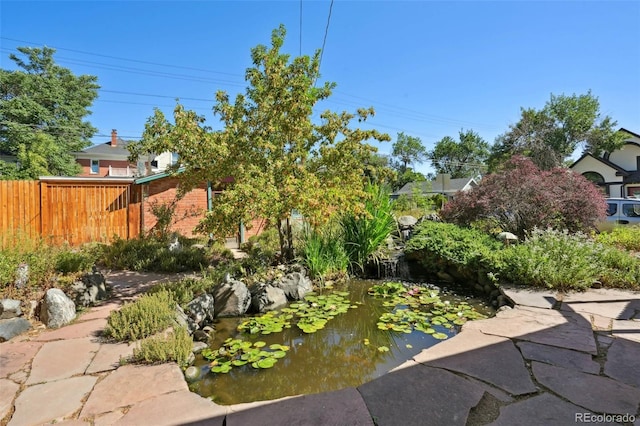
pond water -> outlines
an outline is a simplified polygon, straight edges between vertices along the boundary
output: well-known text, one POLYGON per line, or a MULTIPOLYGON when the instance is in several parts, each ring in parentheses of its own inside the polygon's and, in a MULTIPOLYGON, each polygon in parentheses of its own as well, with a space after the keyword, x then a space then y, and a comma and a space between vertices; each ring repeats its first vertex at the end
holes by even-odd
MULTIPOLYGON (((305 333, 295 325, 280 332, 267 335, 242 333, 236 327, 248 318, 225 318, 217 320, 215 337, 210 343, 211 349, 217 349, 229 338, 238 338, 251 342, 264 342, 265 349, 272 345, 286 345, 290 350, 270 368, 253 368, 249 365, 235 367, 226 373, 214 373, 210 371, 210 361, 199 356, 194 365, 202 370, 201 379, 189 385, 191 390, 218 403, 224 405, 272 399, 301 394, 311 394, 358 386, 382 375, 411 358, 423 349, 442 341, 430 334, 414 330, 409 333, 385 330, 380 330, 377 325, 382 314, 394 311, 392 307, 384 306, 385 299, 373 297, 367 293, 368 289, 381 281, 361 280, 351 280, 342 287, 320 291, 315 294, 328 294, 334 290, 348 291, 352 308, 328 321, 323 328, 313 333, 305 333)), ((478 299, 463 297, 441 290, 440 298, 454 306, 463 300, 485 316, 493 315, 493 311, 478 299)), ((432 326, 436 333, 443 333, 448 337, 455 335, 459 327, 432 326)))

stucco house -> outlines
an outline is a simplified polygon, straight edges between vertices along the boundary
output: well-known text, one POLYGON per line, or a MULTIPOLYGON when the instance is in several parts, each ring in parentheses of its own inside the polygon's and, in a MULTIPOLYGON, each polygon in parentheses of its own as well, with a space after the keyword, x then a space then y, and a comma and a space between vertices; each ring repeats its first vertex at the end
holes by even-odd
POLYGON ((621 148, 610 153, 605 153, 601 158, 586 152, 569 167, 574 171, 581 174, 602 188, 603 192, 609 197, 629 197, 640 198, 640 135, 623 128, 619 130, 627 136, 624 144, 621 148))
POLYGON ((479 185, 474 178, 461 178, 451 179, 449 174, 438 174, 434 180, 430 181, 426 181, 410 182, 406 184, 400 189, 391 194, 391 199, 397 199, 400 195, 412 196, 416 191, 420 195, 425 196, 429 196, 437 194, 443 194, 449 199, 453 199, 455 195, 458 191, 467 191, 479 185))
POLYGON ((127 147, 130 142, 118 137, 117 130, 113 129, 111 133, 111 139, 106 143, 94 145, 74 154, 78 163, 82 166, 82 173, 78 176, 87 177, 135 177, 165 171, 169 165, 174 165, 177 161, 177 155, 173 153, 168 152, 157 155, 150 155, 145 159, 140 159, 137 163, 132 163, 128 160, 129 154, 127 147))

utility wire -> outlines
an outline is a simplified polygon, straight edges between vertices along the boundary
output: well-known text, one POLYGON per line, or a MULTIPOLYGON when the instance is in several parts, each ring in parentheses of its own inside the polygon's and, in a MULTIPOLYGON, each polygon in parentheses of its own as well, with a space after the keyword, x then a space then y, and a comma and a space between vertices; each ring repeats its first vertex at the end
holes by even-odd
POLYGON ((325 49, 326 42, 332 13, 332 9, 334 1, 335 0, 331 0, 325 31, 319 60, 318 69, 318 73, 320 70, 322 61, 325 49))

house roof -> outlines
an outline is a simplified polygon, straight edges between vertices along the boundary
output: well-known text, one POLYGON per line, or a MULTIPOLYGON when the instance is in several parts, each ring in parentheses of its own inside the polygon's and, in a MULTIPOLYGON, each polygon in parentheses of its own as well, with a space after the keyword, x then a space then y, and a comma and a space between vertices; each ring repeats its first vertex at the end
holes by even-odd
POLYGON ((595 156, 590 153, 585 153, 577 160, 568 167, 572 168, 586 158, 586 157, 590 157, 594 159, 615 170, 616 170, 616 174, 622 176, 626 176, 630 173, 619 166, 612 162, 607 159, 595 156))
POLYGON ((112 146, 111 141, 89 147, 79 152, 73 153, 78 157, 91 156, 96 158, 108 156, 109 157, 116 157, 126 159, 128 158, 130 154, 127 147, 130 142, 122 139, 118 137, 116 146, 112 146))
POLYGON ((137 178, 134 183, 137 184, 144 184, 160 179, 176 175, 174 174, 179 174, 184 172, 185 168, 183 167, 176 170, 169 170, 157 173, 142 177, 137 178))
POLYGON ((477 183, 474 178, 457 178, 455 179, 449 179, 449 185, 443 190, 438 188, 440 182, 430 181, 425 181, 409 182, 400 189, 394 192, 391 196, 411 195, 416 187, 419 189, 420 193, 444 193, 449 194, 457 192, 464 189, 468 185, 473 185, 477 183))

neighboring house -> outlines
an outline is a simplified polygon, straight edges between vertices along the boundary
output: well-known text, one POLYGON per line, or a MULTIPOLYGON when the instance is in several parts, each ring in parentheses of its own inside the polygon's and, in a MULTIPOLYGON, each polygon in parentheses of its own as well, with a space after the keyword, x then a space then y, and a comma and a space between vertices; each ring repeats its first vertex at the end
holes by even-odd
POLYGON ((178 159, 177 154, 168 152, 157 155, 151 155, 146 159, 141 159, 137 163, 132 163, 128 160, 129 154, 127 147, 130 142, 122 139, 117 134, 115 128, 111 133, 111 140, 105 143, 91 146, 80 152, 74 153, 77 161, 82 167, 82 173, 78 176, 87 177, 136 177, 165 171, 168 166, 176 164, 178 159))
POLYGON ((139 161, 138 164, 132 163, 128 160, 129 154, 127 146, 130 142, 119 138, 115 129, 111 133, 111 140, 105 143, 91 146, 80 152, 74 153, 76 160, 82 167, 82 171, 78 176, 85 177, 132 177, 146 175, 147 171, 151 167, 150 162, 139 161))
POLYGON ((453 199, 455 195, 458 191, 466 191, 479 185, 474 178, 463 178, 451 179, 449 174, 438 174, 434 180, 430 181, 426 181, 410 182, 406 184, 400 189, 391 194, 391 199, 397 199, 400 195, 412 196, 416 191, 419 195, 428 196, 439 194, 443 194, 449 199, 453 199))
POLYGON ((622 128, 618 131, 623 132, 628 136, 621 148, 610 153, 606 153, 600 158, 587 152, 570 166, 573 171, 581 174, 602 188, 603 192, 609 197, 631 197, 640 198, 640 135, 622 128))

